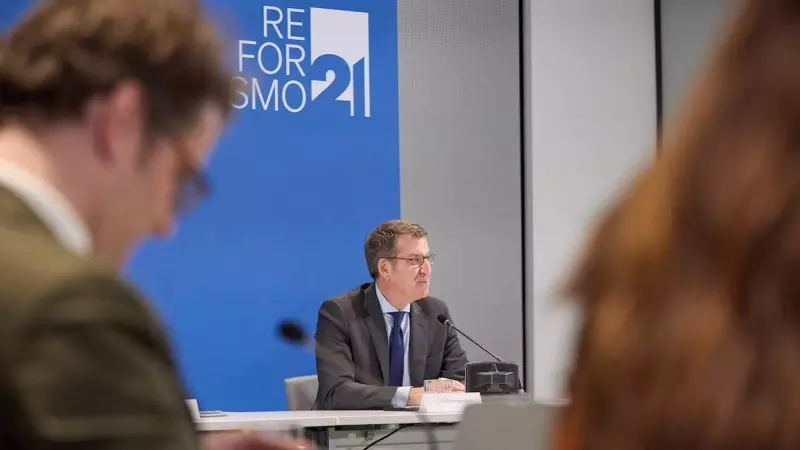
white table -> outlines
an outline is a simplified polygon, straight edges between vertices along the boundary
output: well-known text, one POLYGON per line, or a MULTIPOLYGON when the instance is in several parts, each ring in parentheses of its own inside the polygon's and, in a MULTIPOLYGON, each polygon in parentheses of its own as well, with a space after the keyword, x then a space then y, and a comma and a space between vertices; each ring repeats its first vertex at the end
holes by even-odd
POLYGON ((253 429, 277 431, 289 431, 299 428, 318 428, 364 426, 419 424, 425 423, 438 424, 452 424, 460 421, 461 413, 422 413, 407 411, 281 411, 277 412, 227 412, 224 416, 202 418, 195 422, 199 431, 218 431, 244 429, 253 429))
POLYGON ((377 449, 390 447, 394 450, 416 449, 427 448, 431 438, 437 443, 438 449, 443 450, 452 448, 456 437, 455 425, 460 421, 461 413, 422 413, 407 411, 288 411, 284 412, 254 412, 228 413, 224 416, 203 418, 195 422, 199 431, 225 431, 241 429, 253 429, 276 432, 294 432, 306 428, 321 429, 327 432, 328 449, 340 450, 362 448, 367 444, 393 431, 396 427, 417 424, 431 424, 433 428, 414 427, 404 428, 373 448, 377 449))
POLYGON ((422 413, 410 411, 332 411, 337 419, 336 426, 384 425, 419 424, 429 423, 432 424, 451 424, 459 422, 461 418, 462 413, 422 413))
POLYGON ((283 431, 291 431, 302 428, 324 428, 336 426, 336 417, 323 411, 282 411, 280 412, 228 412, 223 416, 202 418, 195 421, 196 426, 199 431, 223 431, 249 429, 278 432, 283 431))

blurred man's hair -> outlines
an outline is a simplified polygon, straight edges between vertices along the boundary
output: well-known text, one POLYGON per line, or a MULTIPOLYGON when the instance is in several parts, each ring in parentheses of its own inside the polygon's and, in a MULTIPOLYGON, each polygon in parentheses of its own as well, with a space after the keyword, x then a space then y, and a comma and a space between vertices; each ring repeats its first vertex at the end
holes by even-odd
POLYGON ((79 119, 87 103, 91 98, 108 92, 121 81, 130 80, 140 83, 143 89, 148 116, 148 132, 155 135, 170 135, 184 130, 193 123, 205 105, 218 106, 226 116, 230 112, 233 91, 231 74, 226 69, 220 36, 204 14, 199 1, 189 0, 47 0, 42 2, 1 40, 0 47, 0 120, 14 117, 22 119, 66 120, 79 119))
POLYGON ((570 404, 559 440, 563 449, 647 450, 797 449, 800 445, 800 260, 800 0, 749 0, 730 28, 673 132, 665 135, 658 159, 640 176, 602 222, 574 276, 568 294, 579 302, 583 312, 576 357, 569 381, 570 404))

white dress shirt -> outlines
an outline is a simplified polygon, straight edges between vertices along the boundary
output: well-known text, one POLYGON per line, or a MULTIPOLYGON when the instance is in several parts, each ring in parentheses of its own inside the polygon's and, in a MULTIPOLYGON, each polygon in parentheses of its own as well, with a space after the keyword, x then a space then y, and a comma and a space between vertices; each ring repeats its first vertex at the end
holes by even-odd
POLYGON ((410 304, 401 310, 399 310, 390 304, 378 287, 376 282, 375 289, 384 317, 387 330, 387 336, 391 336, 391 331, 393 327, 393 316, 389 313, 401 311, 405 312, 401 324, 401 329, 403 334, 404 346, 404 365, 403 386, 398 388, 392 400, 392 406, 399 408, 407 406, 408 398, 410 393, 409 356, 410 334, 410 304))
POLYGON ((79 255, 87 255, 91 252, 92 242, 91 236, 86 226, 71 203, 58 190, 21 167, 8 161, 0 159, 0 185, 10 190, 29 206, 38 217, 53 234, 58 241, 69 250, 79 255))

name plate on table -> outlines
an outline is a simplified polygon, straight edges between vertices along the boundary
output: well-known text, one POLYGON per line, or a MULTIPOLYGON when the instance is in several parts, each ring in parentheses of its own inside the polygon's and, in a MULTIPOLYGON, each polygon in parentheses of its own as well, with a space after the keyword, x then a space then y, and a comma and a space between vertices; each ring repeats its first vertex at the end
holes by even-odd
POLYGON ((461 413, 468 405, 481 403, 482 401, 480 393, 423 393, 419 411, 427 413, 461 413))

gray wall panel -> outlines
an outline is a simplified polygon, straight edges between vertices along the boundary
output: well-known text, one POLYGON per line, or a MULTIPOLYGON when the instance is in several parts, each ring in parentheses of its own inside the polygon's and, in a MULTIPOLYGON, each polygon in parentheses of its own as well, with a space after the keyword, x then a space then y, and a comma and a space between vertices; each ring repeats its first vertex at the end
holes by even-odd
MULTIPOLYGON (((433 271, 432 292, 450 305, 456 323, 485 346, 508 359, 522 363, 522 248, 520 120, 519 4, 517 0, 413 0, 399 2, 399 59, 401 208, 403 218, 418 221, 431 232, 430 243, 438 259, 433 271)), ((471 359, 479 360, 488 358, 464 340, 471 359)))
POLYGON ((528 205, 526 218, 528 277, 528 384, 537 401, 553 401, 563 396, 564 372, 571 356, 577 313, 559 302, 558 291, 571 269, 597 214, 642 163, 652 158, 656 134, 655 20, 652 0, 529 0, 526 48, 528 71, 526 77, 529 108, 527 116, 526 172, 528 205))
POLYGON ((721 29, 739 2, 738 0, 662 0, 661 7, 662 30, 661 28, 663 105, 665 118, 669 121, 679 104, 683 101, 687 91, 704 65, 721 29))

